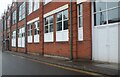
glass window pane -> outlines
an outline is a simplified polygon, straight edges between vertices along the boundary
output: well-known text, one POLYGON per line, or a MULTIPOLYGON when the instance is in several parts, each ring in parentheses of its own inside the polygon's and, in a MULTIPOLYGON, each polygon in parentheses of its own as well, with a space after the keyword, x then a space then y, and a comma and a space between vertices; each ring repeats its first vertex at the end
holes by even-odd
POLYGON ((52 22, 53 24, 53 16, 51 16, 49 20, 51 24, 52 22))
POLYGON ((107 2, 107 9, 111 8, 116 7, 118 6, 118 2, 107 2))
POLYGON ((94 14, 94 23, 95 27, 97 25, 102 25, 107 23, 106 18, 106 12, 99 12, 101 13, 94 14))
POLYGON ((77 14, 82 15, 82 5, 81 3, 78 7, 79 9, 79 13, 77 14))
POLYGON ((57 21, 61 21, 62 19, 62 12, 61 12, 57 14, 57 21))
POLYGON ((64 30, 68 29, 68 21, 64 21, 64 30))
POLYGON ((45 25, 49 24, 48 23, 48 18, 45 18, 45 25))
POLYGON ((96 12, 101 11, 106 9, 106 2, 94 2, 94 12, 96 12))
POLYGON ((83 26, 82 23, 82 17, 79 17, 79 28, 83 26))
POLYGON ((60 23, 57 23, 57 31, 61 31, 62 29, 62 22, 58 22, 60 23))
POLYGON ((50 27, 49 31, 52 32, 53 32, 53 24, 49 25, 50 26, 49 29, 50 27))
POLYGON ((111 10, 108 11, 108 23, 111 23, 120 22, 120 17, 118 16, 119 12, 118 14, 118 8, 111 10))
POLYGON ((48 26, 45 26, 45 33, 48 33, 48 26))
POLYGON ((64 19, 68 19, 68 10, 66 10, 64 11, 63 12, 64 19))

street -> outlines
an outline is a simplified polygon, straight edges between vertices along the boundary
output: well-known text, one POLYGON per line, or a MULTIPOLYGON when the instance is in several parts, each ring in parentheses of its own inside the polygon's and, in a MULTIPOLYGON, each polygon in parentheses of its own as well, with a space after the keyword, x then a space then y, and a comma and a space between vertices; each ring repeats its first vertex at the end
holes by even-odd
POLYGON ((33 60, 18 56, 14 55, 4 52, 3 54, 2 52, 2 75, 89 75, 89 74, 77 72, 75 70, 65 69, 67 68, 62 68, 59 66, 57 66, 50 64, 39 62, 33 60))

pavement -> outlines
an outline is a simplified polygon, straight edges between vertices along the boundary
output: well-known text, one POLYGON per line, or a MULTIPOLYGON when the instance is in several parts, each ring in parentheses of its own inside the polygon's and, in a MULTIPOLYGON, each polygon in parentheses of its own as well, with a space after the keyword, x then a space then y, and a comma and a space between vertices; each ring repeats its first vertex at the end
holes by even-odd
POLYGON ((118 68, 120 64, 111 63, 97 62, 83 60, 73 61, 67 60, 69 59, 55 58, 51 57, 47 57, 40 55, 33 55, 21 53, 9 51, 5 51, 5 52, 19 56, 25 57, 31 59, 37 60, 43 62, 45 62, 53 64, 62 66, 67 67, 68 67, 80 70, 91 72, 97 73, 105 75, 110 76, 120 77, 120 68, 118 68))

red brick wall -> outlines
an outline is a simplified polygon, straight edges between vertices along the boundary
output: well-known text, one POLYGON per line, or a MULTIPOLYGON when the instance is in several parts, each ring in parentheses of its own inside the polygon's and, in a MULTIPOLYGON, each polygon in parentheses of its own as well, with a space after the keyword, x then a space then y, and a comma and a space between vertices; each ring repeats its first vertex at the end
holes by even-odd
MULTIPOLYGON (((66 57, 70 57, 70 39, 69 40, 68 42, 57 42, 55 41, 56 39, 56 21, 54 21, 54 38, 54 42, 48 43, 44 43, 44 20, 43 15, 49 12, 62 6, 66 4, 69 4, 69 9, 68 7, 69 15, 69 20, 70 18, 70 4, 68 3, 63 2, 59 3, 55 2, 51 3, 51 2, 43 6, 43 4, 41 1, 40 5, 40 9, 32 13, 28 16, 27 17, 27 21, 33 20, 34 19, 38 17, 40 18, 40 42, 38 43, 33 43, 35 42, 29 43, 27 43, 27 51, 30 52, 35 52, 43 54, 43 53, 46 54, 62 56, 66 57)), ((84 37, 84 41, 78 41, 78 27, 77 22, 78 24, 77 20, 78 22, 77 13, 77 5, 74 1, 74 3, 72 3, 72 21, 73 19, 72 24, 73 38, 72 42, 73 44, 72 49, 73 47, 73 57, 74 59, 79 58, 88 59, 90 60, 91 58, 92 48, 91 31, 91 4, 86 2, 87 3, 83 3, 83 18, 84 22, 83 20, 84 37)), ((18 27, 24 26, 23 25, 25 21, 23 20, 18 23, 18 27)), ((70 38, 70 19, 68 22, 69 38, 70 38)), ((18 52, 24 52, 24 48, 18 48, 18 52)), ((32 34, 33 34, 32 38, 34 38, 34 25, 33 27, 32 34)), ((12 30, 16 29, 16 25, 12 26, 12 30)), ((55 20, 56 16, 54 13, 54 20, 55 20)), ((15 51, 15 48, 12 48, 13 51, 15 51)))
POLYGON ((83 34, 84 41, 80 42, 77 42, 77 52, 78 56, 77 54, 78 58, 91 59, 92 47, 92 39, 91 35, 92 37, 91 27, 92 29, 91 24, 91 3, 87 2, 86 2, 84 3, 83 4, 83 21, 84 19, 83 24, 83 32, 84 36, 83 34))

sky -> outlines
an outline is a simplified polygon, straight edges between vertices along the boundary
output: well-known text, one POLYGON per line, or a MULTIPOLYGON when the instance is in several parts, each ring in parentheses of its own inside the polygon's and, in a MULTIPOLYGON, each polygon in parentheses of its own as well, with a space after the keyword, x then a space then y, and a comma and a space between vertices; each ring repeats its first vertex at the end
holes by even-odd
POLYGON ((0 19, 2 15, 3 12, 4 14, 4 10, 7 9, 8 4, 12 4, 12 0, 0 0, 0 19))

